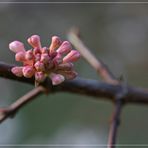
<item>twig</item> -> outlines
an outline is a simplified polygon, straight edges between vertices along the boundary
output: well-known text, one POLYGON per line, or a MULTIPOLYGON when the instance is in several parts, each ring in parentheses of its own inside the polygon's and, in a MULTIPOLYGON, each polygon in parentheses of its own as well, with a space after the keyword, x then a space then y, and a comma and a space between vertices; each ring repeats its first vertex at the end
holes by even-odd
POLYGON ((116 140, 117 136, 118 128, 120 124, 120 119, 121 111, 124 101, 123 103, 123 98, 126 97, 127 93, 128 95, 127 84, 124 84, 123 82, 122 87, 122 88, 120 92, 116 94, 118 95, 115 96, 115 104, 114 111, 112 115, 112 119, 109 132, 108 143, 108 148, 115 148, 116 140))
MULTIPOLYGON (((97 80, 84 79, 80 78, 76 78, 76 79, 70 81, 66 81, 60 85, 56 86, 52 86, 51 81, 46 81, 45 83, 45 87, 48 87, 50 93, 61 92, 66 92, 84 95, 94 97, 98 100, 103 99, 110 101, 114 101, 115 95, 122 91, 122 86, 121 84, 115 85, 110 84, 96 81, 97 80)), ((148 105, 148 90, 143 88, 139 88, 133 87, 127 85, 126 88, 128 92, 126 96, 123 99, 124 102, 127 103, 141 104, 148 105)), ((0 77, 2 77, 13 80, 34 85, 34 79, 35 78, 29 79, 22 77, 21 78, 17 77, 13 74, 12 74, 10 70, 14 65, 10 65, 2 62, 0 62, 0 77)))
POLYGON ((108 148, 115 148, 116 141, 118 128, 120 123, 120 117, 122 106, 122 99, 121 101, 118 97, 118 99, 115 103, 115 109, 112 115, 112 121, 110 127, 108 141, 108 148))
POLYGON ((42 93, 45 92, 45 88, 43 86, 39 86, 35 88, 20 98, 15 102, 13 103, 9 106, 4 108, 0 108, 0 123, 9 117, 13 117, 18 110, 29 102, 36 98, 38 96, 42 93))
POLYGON ((107 67, 102 61, 97 59, 91 52, 84 44, 80 39, 78 35, 78 29, 74 28, 75 29, 71 29, 68 34, 68 38, 70 41, 74 46, 81 54, 86 60, 98 73, 103 79, 104 80, 109 83, 113 84, 117 84, 119 83, 111 72, 107 67))

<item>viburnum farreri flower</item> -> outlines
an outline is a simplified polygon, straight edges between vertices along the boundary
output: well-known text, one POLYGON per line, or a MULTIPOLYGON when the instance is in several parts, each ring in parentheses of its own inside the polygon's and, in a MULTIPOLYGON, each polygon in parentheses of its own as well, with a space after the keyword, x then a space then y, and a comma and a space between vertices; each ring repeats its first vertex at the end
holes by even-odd
POLYGON ((23 63, 23 65, 14 67, 11 69, 12 73, 19 77, 23 76, 27 78, 35 77, 35 81, 37 85, 38 84, 44 81, 46 77, 49 77, 52 81, 52 85, 57 85, 61 83, 66 79, 74 79, 77 75, 73 68, 73 62, 77 61, 80 57, 80 53, 76 50, 72 50, 72 46, 71 45, 68 41, 64 41, 62 42, 60 38, 57 36, 53 36, 49 47, 42 47, 41 45, 40 36, 36 35, 32 35, 27 41, 32 47, 32 49, 26 51, 23 43, 19 41, 14 41, 9 44, 9 49, 15 53, 15 60, 23 63))

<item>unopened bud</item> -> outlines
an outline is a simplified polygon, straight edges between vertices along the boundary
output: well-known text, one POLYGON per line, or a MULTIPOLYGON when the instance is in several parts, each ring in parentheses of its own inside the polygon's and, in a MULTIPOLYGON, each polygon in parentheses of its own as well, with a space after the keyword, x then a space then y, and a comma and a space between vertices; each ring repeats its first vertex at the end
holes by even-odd
POLYGON ((35 75, 35 79, 38 83, 39 81, 39 83, 44 81, 46 77, 44 73, 42 72, 36 72, 35 75))
POLYGON ((40 61, 41 57, 41 53, 40 55, 39 53, 35 55, 35 61, 40 61))
POLYGON ((21 51, 19 52, 17 52, 15 56, 15 60, 18 61, 25 61, 25 52, 21 51))
POLYGON ((29 39, 28 37, 28 40, 27 40, 30 45, 35 48, 36 47, 40 49, 41 47, 40 36, 36 35, 32 35, 29 39))
POLYGON ((38 71, 44 71, 45 69, 45 67, 43 63, 39 61, 37 61, 34 65, 35 69, 38 71))
POLYGON ((41 53, 44 54, 44 53, 48 54, 48 52, 49 52, 47 47, 43 47, 42 49, 41 47, 41 53))
POLYGON ((78 51, 74 50, 71 51, 71 52, 66 55, 63 59, 63 61, 64 63, 69 62, 73 62, 77 61, 80 57, 80 53, 78 51))
POLYGON ((28 60, 32 60, 34 58, 33 53, 33 51, 32 50, 28 50, 27 52, 26 50, 25 59, 28 60))
POLYGON ((23 72, 22 71, 23 67, 13 67, 11 70, 12 73, 19 77, 22 77, 23 76, 23 72))
POLYGON ((22 42, 18 41, 14 41, 9 44, 9 49, 12 51, 16 53, 21 51, 25 51, 24 44, 22 42))
POLYGON ((56 48, 58 48, 61 44, 62 43, 59 37, 57 36, 53 36, 52 39, 50 47, 49 46, 50 53, 53 53, 54 52, 56 48))
POLYGON ((35 47, 33 50, 33 53, 34 55, 39 53, 40 55, 41 53, 41 52, 39 48, 35 47))
POLYGON ((63 75, 67 80, 71 80, 77 77, 78 73, 77 75, 77 72, 73 71, 67 71, 57 70, 57 72, 63 75))
POLYGON ((40 60, 44 63, 48 63, 50 60, 50 58, 48 54, 46 53, 45 53, 41 55, 41 59, 40 60))
POLYGON ((69 53, 72 49, 71 45, 68 41, 64 41, 61 46, 57 49, 57 52, 61 54, 65 54, 69 53))
POLYGON ((49 75, 52 81, 53 86, 54 85, 57 85, 61 83, 65 80, 64 76, 63 76, 59 74, 52 73, 49 75))
POLYGON ((67 71, 72 70, 73 66, 73 64, 71 63, 63 63, 59 65, 58 65, 57 69, 60 70, 67 71))
POLYGON ((58 66, 61 62, 62 64, 63 59, 62 61, 62 58, 61 54, 57 54, 57 55, 53 60, 53 64, 54 62, 55 66, 58 66))
POLYGON ((29 66, 25 66, 24 68, 23 66, 23 73, 24 77, 29 78, 31 78, 34 74, 35 71, 33 67, 29 66))

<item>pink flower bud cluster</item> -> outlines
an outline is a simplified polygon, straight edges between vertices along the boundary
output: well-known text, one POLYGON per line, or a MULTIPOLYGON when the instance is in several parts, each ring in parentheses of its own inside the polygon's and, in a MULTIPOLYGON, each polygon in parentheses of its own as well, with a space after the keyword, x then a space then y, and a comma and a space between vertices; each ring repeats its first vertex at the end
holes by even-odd
POLYGON ((51 43, 49 47, 43 47, 41 46, 40 37, 37 35, 32 35, 27 41, 32 47, 32 49, 26 51, 22 42, 18 41, 14 41, 9 44, 9 49, 15 53, 15 60, 23 63, 23 66, 18 66, 11 69, 12 73, 19 77, 23 76, 27 78, 31 78, 31 77, 35 76, 35 80, 37 84, 38 84, 44 81, 47 76, 52 80, 52 85, 57 85, 61 83, 66 79, 74 79, 77 75, 73 68, 73 62, 77 61, 80 57, 80 53, 76 50, 72 50, 72 46, 71 45, 68 41, 64 41, 62 42, 60 38, 56 36, 53 36, 52 39, 51 43))

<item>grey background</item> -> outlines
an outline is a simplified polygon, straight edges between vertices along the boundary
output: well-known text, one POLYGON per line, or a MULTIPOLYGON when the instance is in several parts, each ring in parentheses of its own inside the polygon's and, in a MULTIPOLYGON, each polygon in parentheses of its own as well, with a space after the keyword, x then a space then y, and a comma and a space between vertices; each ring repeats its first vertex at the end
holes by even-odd
MULTIPOLYGON (((21 40, 29 50, 26 39, 33 34, 38 34, 41 36, 42 44, 47 47, 50 43, 50 40, 53 35, 59 35, 63 40, 67 39, 66 34, 71 27, 75 26, 80 27, 82 39, 95 55, 106 63, 117 77, 124 75, 128 84, 143 87, 147 87, 148 77, 147 78, 148 70, 148 41, 148 4, 116 4, 112 3, 106 4, 24 4, 4 4, 0 3, 0 60, 9 63, 15 63, 14 54, 8 50, 8 44, 14 40, 21 40)), ((0 144, 86 144, 106 144, 111 114, 113 106, 110 102, 102 101, 96 101, 91 98, 77 95, 73 95, 65 93, 60 93, 58 94, 50 94, 47 96, 43 95, 28 105, 19 112, 14 119, 9 119, 0 125, 0 144)), ((148 136, 147 128, 148 122, 147 114, 148 110, 148 106, 126 105, 122 113, 122 122, 119 130, 118 139, 118 144, 147 144, 148 136)), ((1 95, 0 100, 0 105, 5 106, 11 103, 34 87, 32 86, 0 78, 0 91, 1 95)), ((82 59, 74 65, 82 78, 99 79, 95 71, 82 59)))

